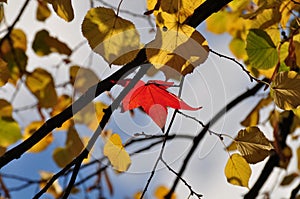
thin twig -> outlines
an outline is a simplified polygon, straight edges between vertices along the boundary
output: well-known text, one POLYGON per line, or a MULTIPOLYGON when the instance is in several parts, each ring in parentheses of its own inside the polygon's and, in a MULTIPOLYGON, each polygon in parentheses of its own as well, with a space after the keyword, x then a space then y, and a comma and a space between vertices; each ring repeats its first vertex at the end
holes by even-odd
POLYGON ((249 77, 251 82, 253 82, 254 79, 256 82, 260 82, 262 81, 251 75, 251 74, 240 62, 235 59, 235 58, 224 55, 215 51, 211 49, 208 50, 221 58, 224 58, 234 62, 235 63, 240 66, 240 67, 248 76, 249 77))
POLYGON ((204 127, 194 139, 193 144, 185 158, 183 162, 177 177, 176 178, 173 183, 173 185, 169 192, 165 197, 166 199, 170 199, 176 188, 181 176, 182 176, 191 158, 201 141, 208 131, 209 130, 208 126, 213 125, 228 111, 244 100, 251 96, 253 96, 265 85, 262 83, 257 83, 256 86, 240 95, 230 102, 217 113, 204 127))
MULTIPOLYGON (((180 176, 181 177, 179 177, 182 182, 189 188, 191 195, 190 193, 191 197, 193 195, 196 195, 199 199, 204 195, 197 193, 197 192, 193 190, 192 186, 184 179, 180 176)), ((176 171, 171 168, 166 161, 162 158, 161 159, 161 160, 164 164, 171 172, 177 176, 178 175, 176 171)))

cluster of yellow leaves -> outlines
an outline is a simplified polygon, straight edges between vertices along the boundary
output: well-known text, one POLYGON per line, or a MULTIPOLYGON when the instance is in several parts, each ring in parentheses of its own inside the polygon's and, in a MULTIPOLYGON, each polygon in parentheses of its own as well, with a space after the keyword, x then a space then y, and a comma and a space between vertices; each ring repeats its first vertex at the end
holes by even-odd
MULTIPOLYGON (((202 0, 192 1, 156 1, 148 0, 148 8, 149 12, 153 12, 156 18, 157 30, 156 36, 154 40, 145 46, 148 60, 151 63, 157 68, 163 70, 164 67, 170 67, 184 75, 192 72, 194 68, 205 61, 208 56, 208 48, 207 43, 203 36, 195 29, 183 23, 202 2, 202 0)), ((87 39, 92 49, 99 54, 110 64, 123 65, 133 60, 143 45, 140 44, 139 35, 134 25, 129 21, 117 16, 112 9, 100 7, 90 9, 86 15, 82 25, 82 30, 83 34, 87 39)))
MULTIPOLYGON (((161 185, 157 187, 154 192, 153 195, 156 199, 162 199, 166 198, 164 196, 168 194, 169 190, 166 186, 162 185, 161 185)), ((136 192, 133 197, 135 199, 140 199, 142 195, 142 192, 140 191, 138 192, 136 192)), ((170 198, 172 199, 176 199, 177 198, 175 193, 174 192, 170 198)))

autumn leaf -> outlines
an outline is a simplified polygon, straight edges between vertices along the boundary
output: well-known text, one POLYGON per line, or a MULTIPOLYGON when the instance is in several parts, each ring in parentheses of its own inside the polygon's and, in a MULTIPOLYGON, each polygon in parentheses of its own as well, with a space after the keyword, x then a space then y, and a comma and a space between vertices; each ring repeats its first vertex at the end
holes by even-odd
POLYGON ((45 108, 49 108, 54 106, 57 102, 57 94, 55 88, 54 82, 51 74, 45 70, 41 68, 36 68, 32 73, 28 74, 25 82, 27 87, 38 100, 40 106, 45 108))
MULTIPOLYGON (((64 94, 64 95, 59 96, 57 100, 57 103, 54 105, 50 114, 52 117, 60 113, 68 107, 72 102, 72 98, 69 96, 64 94)), ((65 121, 59 129, 60 130, 65 130, 70 129, 68 128, 74 124, 72 123, 74 123, 72 119, 68 119, 70 120, 65 121)))
MULTIPOLYGON (((175 109, 190 110, 198 110, 202 107, 195 108, 191 107, 182 100, 175 95, 167 91, 166 89, 173 85, 173 82, 169 82, 154 80, 156 81, 149 81, 146 85, 143 81, 139 81, 135 86, 126 96, 122 102, 122 111, 126 111, 141 107, 152 119, 160 128, 163 128, 165 124, 167 116, 167 106, 175 109)), ((124 85, 128 84, 129 80, 122 81, 117 82, 124 85)))
POLYGON ((292 173, 287 175, 282 179, 282 180, 280 184, 282 186, 286 186, 291 184, 295 178, 299 177, 299 174, 297 173, 292 173))
POLYGON ((58 16, 68 22, 72 21, 74 17, 74 13, 72 5, 71 0, 47 0, 48 2, 52 4, 53 8, 58 16))
POLYGON ((45 21, 49 16, 50 18, 51 12, 46 1, 42 0, 40 0, 36 3, 38 3, 38 6, 36 12, 36 19, 39 21, 45 21))
POLYGON ((90 46, 95 52, 99 54, 110 64, 123 65, 133 60, 137 54, 142 45, 140 43, 140 37, 133 23, 118 16, 115 13, 112 9, 100 7, 90 9, 86 15, 82 24, 82 32, 88 41, 90 46))
MULTIPOLYGON (((46 149, 52 142, 54 138, 53 137, 52 133, 50 133, 40 141, 34 145, 31 149, 28 150, 28 152, 34 153, 38 153, 46 149)), ((24 133, 23 138, 24 140, 28 138, 35 133, 37 129, 41 127, 44 123, 43 121, 33 121, 24 129, 24 133)))
POLYGON ((268 96, 269 97, 261 99, 258 103, 246 117, 241 123, 242 125, 246 127, 250 126, 254 126, 258 124, 260 117, 260 113, 259 113, 262 108, 268 105, 272 102, 272 98, 268 96))
POLYGON ((0 58, 0 87, 6 84, 8 81, 10 77, 10 73, 8 67, 7 67, 8 65, 4 60, 0 58))
POLYGON ((274 149, 271 143, 257 127, 247 127, 246 129, 242 130, 239 131, 238 136, 234 139, 237 146, 238 151, 239 151, 248 163, 254 164, 263 160, 269 155, 271 150, 274 149))
MULTIPOLYGON (((64 147, 57 147, 53 152, 52 156, 55 162, 58 166, 62 168, 66 166, 69 163, 76 157, 78 156, 83 149, 86 143, 87 143, 87 139, 81 138, 80 137, 74 126, 70 126, 67 132, 67 138, 64 147)), ((89 161, 90 157, 90 155, 88 158, 83 161, 85 163, 89 161)))
MULTIPOLYGON (((165 195, 167 195, 169 191, 169 190, 166 186, 162 185, 160 186, 159 186, 155 189, 154 194, 155 198, 158 199, 164 199, 165 197, 165 195)), ((174 192, 170 198, 172 199, 176 199, 176 195, 174 192)))
POLYGON ((117 134, 113 134, 107 141, 105 145, 104 146, 103 152, 105 156, 107 156, 110 162, 114 168, 115 169, 119 172, 122 172, 127 171, 131 163, 131 160, 129 154, 128 154, 123 146, 122 141, 119 135, 117 134))
POLYGON ((177 15, 160 12, 156 18, 158 27, 155 39, 146 46, 146 54, 149 61, 151 63, 158 69, 165 67, 170 67, 176 70, 183 75, 185 75, 192 72, 194 68, 203 63, 207 59, 208 55, 208 48, 207 43, 205 39, 198 31, 191 27, 185 24, 180 24, 176 16, 177 15))
POLYGON ((17 141, 22 138, 21 131, 19 124, 12 118, 10 118, 0 117, 0 146, 5 147, 9 146, 9 145, 13 144, 17 141))
POLYGON ((192 15, 195 9, 200 6, 203 1, 204 0, 187 0, 183 1, 179 0, 147 0, 147 7, 149 11, 157 11, 159 10, 168 13, 172 14, 176 14, 179 17, 180 21, 180 22, 184 22, 188 17, 192 15), (159 7, 156 6, 160 5, 159 6, 159 7))
POLYGON ((65 43, 61 41, 54 37, 50 36, 49 32, 48 31, 43 29, 43 30, 38 31, 35 36, 32 46, 32 48, 37 55, 42 56, 48 55, 51 53, 52 53, 56 52, 60 54, 71 55, 72 51, 65 43))
POLYGON ((252 172, 250 167, 246 160, 240 155, 238 154, 232 154, 228 160, 228 161, 225 167, 225 175, 227 179, 228 182, 234 185, 242 186, 244 187, 248 187, 249 178, 250 178, 252 172))
POLYGON ((250 65, 255 68, 260 69, 269 69, 274 67, 278 62, 278 55, 276 47, 269 35, 264 31, 260 29, 251 29, 248 34, 247 37, 246 42, 247 40, 246 49, 249 59, 250 65))
POLYGON ((69 70, 70 77, 70 81, 73 86, 74 86, 75 92, 83 93, 89 89, 92 86, 100 81, 100 80, 96 74, 90 69, 74 65, 75 66, 71 66, 69 70))
POLYGON ((12 117, 13 108, 11 104, 7 101, 3 99, 0 99, 0 118, 7 118, 11 119, 12 117))
POLYGON ((274 100, 277 106, 282 109, 288 110, 298 108, 296 107, 300 105, 300 75, 297 73, 293 71, 287 71, 283 72, 279 72, 275 77, 271 85, 271 93, 274 100))

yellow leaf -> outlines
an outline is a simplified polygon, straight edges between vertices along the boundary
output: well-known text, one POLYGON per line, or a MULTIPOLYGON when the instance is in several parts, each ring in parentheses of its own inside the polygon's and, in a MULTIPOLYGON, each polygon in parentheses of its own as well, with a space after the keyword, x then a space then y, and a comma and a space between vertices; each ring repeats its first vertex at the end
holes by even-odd
POLYGON ((8 82, 8 80, 10 77, 9 68, 8 70, 8 65, 4 60, 0 58, 0 87, 4 85, 8 82))
POLYGON ((116 15, 112 9, 100 7, 90 9, 86 15, 82 24, 82 30, 83 34, 87 39, 91 48, 97 53, 101 55, 109 64, 122 65, 127 63, 133 60, 141 47, 139 35, 133 23, 120 17, 116 15))
MULTIPOLYGON (((158 187, 157 187, 154 193, 155 198, 158 199, 162 199, 166 198, 164 196, 168 194, 169 190, 166 186, 162 185, 158 187)), ((171 197, 171 199, 176 199, 176 195, 174 192, 171 197)))
POLYGON ((239 38, 233 38, 230 43, 229 46, 229 47, 231 51, 237 59, 245 59, 243 60, 247 59, 247 54, 245 48, 246 48, 246 44, 245 41, 239 38))
MULTIPOLYGON (((38 153, 44 150, 51 144, 53 140, 53 136, 51 132, 50 134, 49 134, 36 144, 30 149, 29 148, 28 152, 37 153, 38 153)), ((41 127, 44 123, 43 121, 33 121, 25 128, 24 133, 24 140, 28 138, 33 134, 35 133, 37 129, 41 127)))
POLYGON ((49 108, 54 106, 57 102, 57 94, 55 88, 54 82, 51 74, 49 73, 45 70, 41 68, 36 68, 33 72, 28 75, 27 76, 25 83, 28 88, 35 96, 38 99, 40 107, 49 108))
POLYGON ((253 109, 241 123, 242 125, 246 127, 250 126, 254 126, 258 124, 259 120, 260 117, 259 112, 262 108, 268 105, 272 102, 272 98, 268 96, 269 97, 261 99, 258 103, 253 109))
POLYGON ((41 30, 36 33, 32 46, 33 49, 37 55, 42 56, 48 55, 51 53, 56 52, 61 54, 70 55, 71 55, 72 51, 64 42, 62 42, 56 38, 51 36, 47 30, 41 30))
POLYGON ((58 16, 68 22, 72 21, 74 17, 74 13, 72 5, 71 0, 48 0, 48 2, 52 4, 53 8, 58 16))
MULTIPOLYGON (((80 138, 74 126, 70 126, 70 127, 67 132, 67 138, 65 143, 65 147, 57 147, 53 152, 52 156, 55 162, 58 166, 62 168, 66 166, 69 163, 76 157, 79 155, 85 146, 88 140, 84 138, 80 138)), ((84 163, 88 162, 90 158, 90 155, 88 158, 84 160, 84 163)))
POLYGON ((85 124, 88 127, 93 131, 98 127, 99 123, 104 115, 103 110, 104 109, 108 107, 107 105, 101 102, 94 102, 96 103, 91 103, 89 104, 85 107, 78 113, 75 115, 74 119, 75 123, 85 124))
POLYGON ((244 187, 248 187, 249 178, 250 178, 252 172, 250 167, 246 160, 240 155, 238 154, 234 154, 232 155, 231 155, 225 167, 225 175, 227 179, 228 182, 234 185, 242 186, 244 187))
POLYGON ((100 81, 100 80, 96 74, 90 69, 81 67, 74 65, 75 66, 71 66, 69 70, 70 77, 70 81, 73 85, 75 89, 75 92, 78 92, 83 93, 89 88, 100 81))
POLYGON ((283 72, 279 72, 275 77, 271 85, 271 93, 274 100, 277 106, 282 109, 288 110, 298 108, 296 107, 300 105, 300 75, 297 73, 293 71, 287 71, 283 72))
POLYGON ((109 139, 104 146, 104 152, 103 150, 104 155, 108 157, 108 158, 115 170, 119 171, 117 172, 122 172, 127 171, 131 163, 130 157, 128 153, 126 151, 122 144, 122 141, 119 135, 117 134, 113 134, 109 139))
POLYGON ((133 195, 133 199, 141 199, 142 193, 143 192, 139 191, 137 192, 133 195))
POLYGON ((157 16, 157 23, 159 27, 157 30, 157 33, 155 39, 147 45, 146 52, 147 57, 150 62, 158 69, 165 67, 171 67, 179 72, 184 75, 193 71, 194 67, 196 67, 202 63, 207 59, 208 55, 208 48, 207 43, 203 36, 197 31, 193 28, 187 25, 183 25, 179 24, 175 15, 161 12, 157 16))
MULTIPOLYGON (((52 110, 50 114, 52 117, 60 113, 68 107, 72 102, 72 98, 70 96, 66 95, 61 95, 58 99, 56 104, 54 105, 52 110)), ((66 130, 69 129, 70 126, 74 123, 72 119, 70 119, 63 123, 63 125, 58 129, 62 130, 66 130)))
POLYGON ((220 11, 218 12, 213 14, 208 17, 206 21, 206 26, 207 30, 216 34, 220 34, 224 33, 227 29, 228 18, 228 14, 224 11, 220 11))
POLYGON ((257 127, 247 127, 246 129, 242 130, 239 131, 238 135, 235 139, 236 144, 238 150, 248 163, 254 164, 263 160, 269 155, 271 150, 274 149, 271 143, 257 127))
POLYGON ((12 106, 9 102, 3 99, 0 99, 0 118, 12 118, 13 107, 12 106))
MULTIPOLYGON (((63 191, 63 190, 58 181, 57 179, 50 187, 47 191, 47 193, 51 194, 52 195, 56 198, 59 198, 61 195, 63 191)), ((51 179, 54 174, 50 172, 44 171, 40 171, 39 173, 41 177, 40 188, 42 189, 45 185, 46 187, 47 181, 49 181, 51 179)))
POLYGON ((51 12, 46 1, 42 0, 39 0, 38 3, 38 5, 36 13, 36 19, 39 21, 45 21, 51 14, 51 12))
POLYGON ((13 144, 17 141, 22 138, 21 131, 21 130, 18 123, 11 118, 0 118, 0 146, 5 147, 9 146, 9 145, 13 144))

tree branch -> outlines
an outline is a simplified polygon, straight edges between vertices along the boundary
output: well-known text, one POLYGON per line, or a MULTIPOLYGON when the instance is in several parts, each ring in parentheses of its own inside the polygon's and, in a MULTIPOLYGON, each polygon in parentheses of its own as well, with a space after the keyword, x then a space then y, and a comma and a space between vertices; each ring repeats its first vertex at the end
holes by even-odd
POLYGON ((208 131, 210 125, 213 125, 228 111, 244 100, 251 96, 255 95, 264 85, 263 83, 257 83, 252 89, 248 90, 239 96, 237 97, 229 103, 223 108, 209 121, 198 135, 194 138, 192 147, 190 149, 184 160, 176 178, 174 181, 173 185, 169 192, 165 197, 166 199, 170 199, 176 188, 178 183, 184 172, 190 160, 196 149, 205 135, 208 131))
MULTIPOLYGON (((0 159, 0 168, 1 168, 13 160, 20 158, 22 154, 23 154, 42 139, 53 130, 58 127, 59 127, 66 121, 88 104, 96 97, 102 93, 111 89, 118 80, 124 75, 136 67, 142 64, 147 61, 145 51, 145 47, 139 51, 136 57, 133 61, 125 65, 119 70, 104 80, 93 86, 77 100, 71 105, 59 114, 53 117, 48 120, 30 137, 23 142, 6 152, 0 159)), ((185 23, 193 27, 196 27, 201 23, 209 16, 213 13, 216 12, 232 0, 224 0, 216 2, 215 0, 207 0, 196 9, 194 13, 185 23)))

